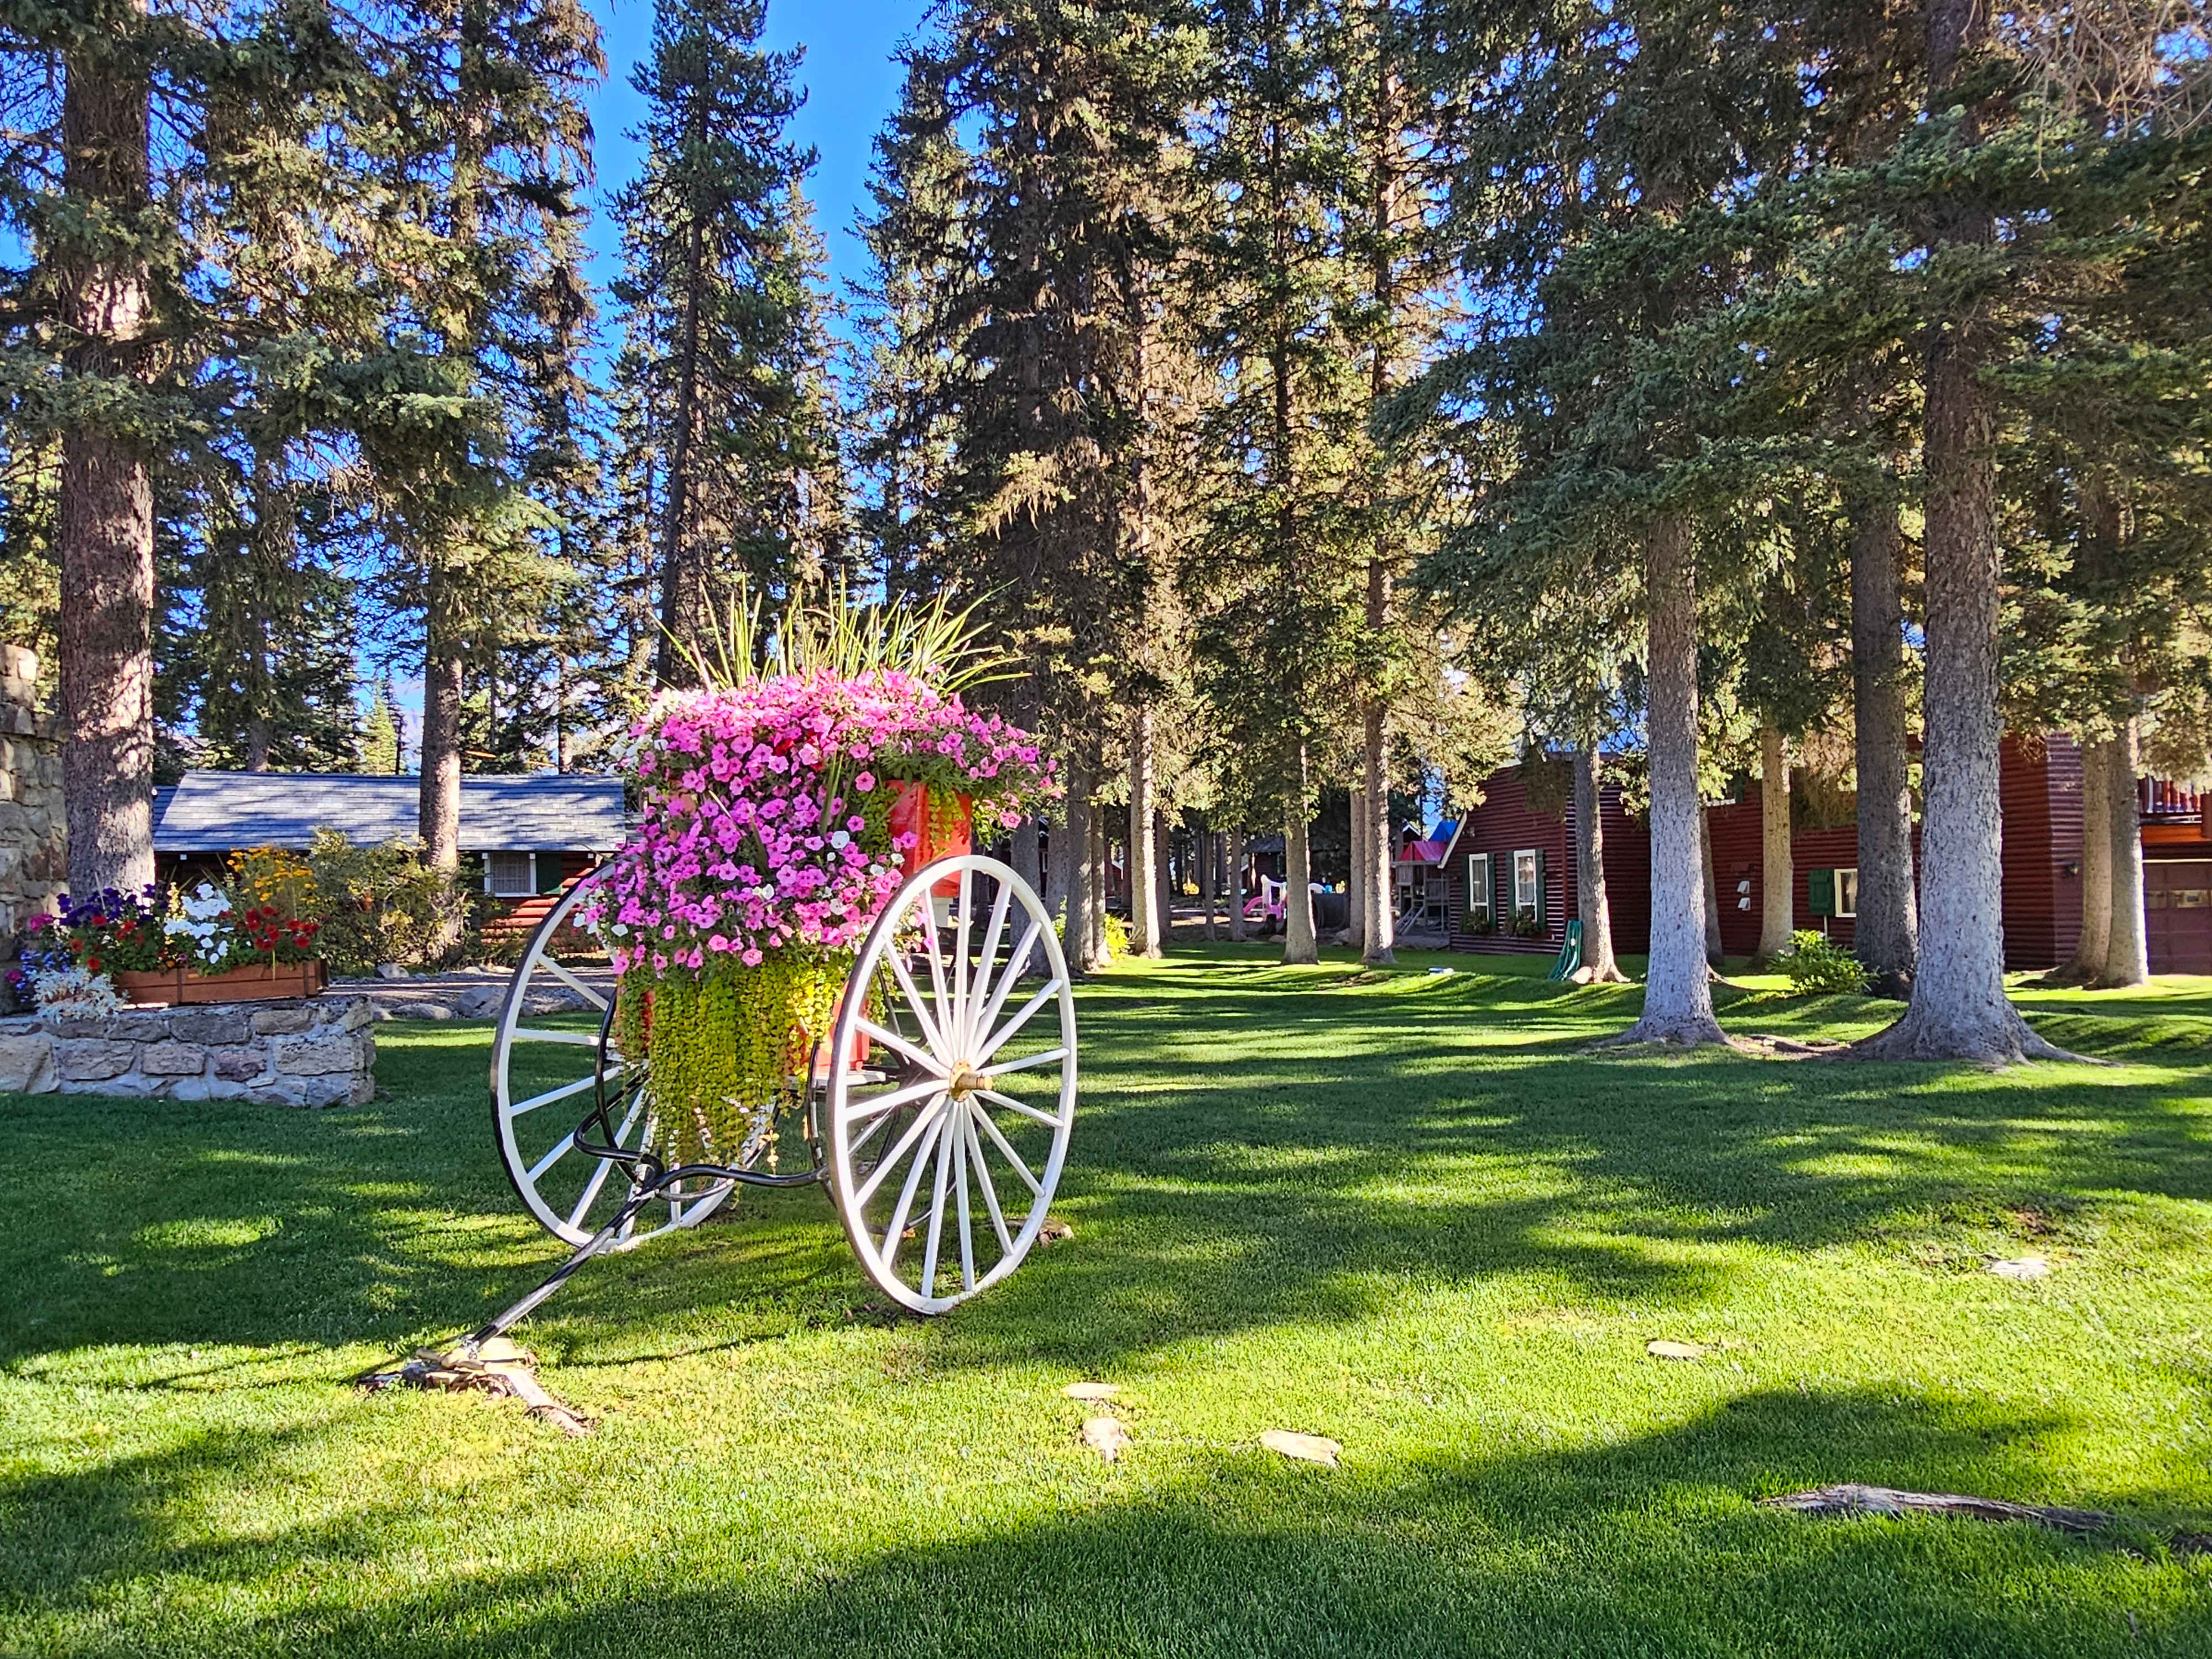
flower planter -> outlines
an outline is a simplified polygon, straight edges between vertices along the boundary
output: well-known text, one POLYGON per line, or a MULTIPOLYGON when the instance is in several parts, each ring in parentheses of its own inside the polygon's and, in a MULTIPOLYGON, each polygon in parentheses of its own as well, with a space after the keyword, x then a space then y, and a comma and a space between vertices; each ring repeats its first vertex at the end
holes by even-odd
MULTIPOLYGON (((910 781, 899 782, 889 817, 890 829, 895 839, 910 833, 918 836, 917 845, 906 854, 906 868, 909 872, 940 858, 967 854, 973 850, 973 799, 966 794, 952 796, 949 803, 941 797, 933 797, 927 784, 910 781)), ((958 891, 958 877, 951 877, 933 885, 932 893, 938 897, 955 897, 958 891)))
POLYGON ((313 959, 299 963, 255 963, 212 975, 182 968, 142 971, 116 971, 111 975, 119 992, 133 1003, 159 1005, 193 1004, 313 997, 324 992, 329 981, 326 966, 320 959, 313 959))

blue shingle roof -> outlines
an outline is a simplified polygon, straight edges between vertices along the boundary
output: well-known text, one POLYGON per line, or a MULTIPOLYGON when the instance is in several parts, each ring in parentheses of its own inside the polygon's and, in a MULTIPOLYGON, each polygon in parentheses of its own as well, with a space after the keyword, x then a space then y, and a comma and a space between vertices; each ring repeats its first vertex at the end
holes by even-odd
MULTIPOLYGON (((416 776, 196 771, 186 773, 165 804, 157 803, 154 848, 161 853, 214 852, 258 846, 305 848, 318 828, 337 829, 358 846, 414 838, 418 830, 419 780, 416 776)), ((602 775, 543 774, 530 775, 466 776, 461 781, 460 846, 464 851, 613 851, 627 835, 621 779, 602 775)))

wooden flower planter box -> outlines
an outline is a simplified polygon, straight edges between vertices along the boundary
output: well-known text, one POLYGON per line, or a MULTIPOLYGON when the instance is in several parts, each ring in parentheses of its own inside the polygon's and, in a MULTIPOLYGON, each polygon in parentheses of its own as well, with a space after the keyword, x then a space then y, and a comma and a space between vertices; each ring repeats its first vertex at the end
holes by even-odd
POLYGON ((256 963, 214 975, 182 968, 143 971, 117 971, 112 975, 119 991, 133 1003, 164 1005, 210 1003, 311 997, 324 992, 329 981, 326 965, 318 958, 298 963, 256 963))

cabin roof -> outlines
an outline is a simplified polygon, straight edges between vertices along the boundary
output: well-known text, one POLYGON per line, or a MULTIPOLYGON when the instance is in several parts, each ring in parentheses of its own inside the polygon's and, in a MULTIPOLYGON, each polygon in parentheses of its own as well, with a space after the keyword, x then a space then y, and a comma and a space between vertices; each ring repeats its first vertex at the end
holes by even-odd
MULTIPOLYGON (((228 772, 188 771, 164 802, 157 797, 154 848, 167 853, 217 852, 260 846, 305 848, 319 828, 336 829, 357 846, 411 839, 417 835, 420 780, 415 775, 228 772)), ((466 775, 461 781, 459 847, 465 851, 611 851, 622 846, 627 833, 621 779, 603 775, 466 775)))

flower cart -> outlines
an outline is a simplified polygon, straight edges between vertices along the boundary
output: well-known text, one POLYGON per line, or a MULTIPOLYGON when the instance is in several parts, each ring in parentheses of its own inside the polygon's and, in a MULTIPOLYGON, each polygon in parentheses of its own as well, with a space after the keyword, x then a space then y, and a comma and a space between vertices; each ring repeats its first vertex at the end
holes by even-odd
POLYGON ((478 1344, 512 1326, 589 1258, 698 1225, 742 1188, 823 1187, 865 1272, 896 1304, 918 1314, 940 1314, 1012 1274, 1039 1237, 1066 1158, 1077 1091, 1075 1012, 1061 942, 1040 896, 1010 866, 973 849, 976 825, 1012 824, 1053 787, 1033 740, 911 675, 878 672, 792 674, 663 698, 635 733, 631 770, 643 807, 631 842, 543 919, 515 971, 496 1029, 490 1089, 498 1152, 525 1206, 574 1253, 550 1279, 467 1340, 478 1344), (614 970, 611 988, 553 955, 572 923, 603 939, 614 970), (527 1012, 558 988, 579 996, 597 1015, 592 1027, 527 1012))

